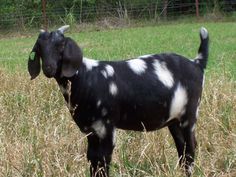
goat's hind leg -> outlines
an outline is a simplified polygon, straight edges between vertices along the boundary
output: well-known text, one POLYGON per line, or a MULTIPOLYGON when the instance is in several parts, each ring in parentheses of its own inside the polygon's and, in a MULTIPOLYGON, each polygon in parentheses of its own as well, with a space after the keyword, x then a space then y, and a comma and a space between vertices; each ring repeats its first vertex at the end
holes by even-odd
MULTIPOLYGON (((195 122, 186 121, 188 122, 184 122, 181 124, 178 122, 175 123, 169 126, 169 129, 173 138, 175 142, 178 153, 180 160, 180 166, 184 166, 187 176, 191 176, 194 160, 196 144, 195 132, 194 131, 195 122)), ((185 121, 188 120, 187 117, 183 117, 186 119, 184 119, 185 121)))
POLYGON ((194 129, 195 123, 189 123, 187 126, 182 128, 183 135, 185 140, 185 146, 184 159, 184 163, 187 176, 191 176, 191 175, 193 171, 194 160, 195 154, 196 142, 195 133, 194 129))
POLYGON ((183 134, 182 129, 179 122, 176 122, 172 124, 168 126, 168 127, 173 138, 176 146, 179 158, 180 165, 184 164, 183 163, 183 159, 184 151, 185 142, 183 134))

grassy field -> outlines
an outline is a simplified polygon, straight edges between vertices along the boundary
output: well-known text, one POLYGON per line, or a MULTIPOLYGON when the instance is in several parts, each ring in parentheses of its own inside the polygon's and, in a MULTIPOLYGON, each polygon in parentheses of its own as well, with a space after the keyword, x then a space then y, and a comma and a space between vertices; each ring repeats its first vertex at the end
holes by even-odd
MULTIPOLYGON (((77 41, 83 49, 85 56, 105 60, 114 60, 128 58, 134 58, 140 55, 164 52, 174 52, 192 58, 196 56, 199 44, 199 28, 204 25, 210 33, 210 54, 208 68, 206 72, 206 82, 196 131, 198 143, 194 176, 199 177, 236 177, 236 31, 236 23, 194 23, 192 24, 174 24, 149 27, 141 27, 120 29, 105 31, 94 31, 78 33, 74 32, 66 34, 77 41)), ((81 133, 73 121, 65 105, 61 94, 54 80, 45 78, 42 74, 32 82, 27 72, 27 63, 28 55, 37 37, 36 35, 17 35, 13 37, 3 36, 0 40, 0 158, 0 176, 5 177, 30 176, 77 176, 81 177, 89 175, 88 163, 86 159, 86 136, 81 133)), ((177 165, 178 159, 174 143, 166 128, 159 131, 148 133, 141 133, 125 131, 118 131, 116 145, 114 152, 111 173, 113 177, 176 177, 180 177, 184 175, 177 165)))

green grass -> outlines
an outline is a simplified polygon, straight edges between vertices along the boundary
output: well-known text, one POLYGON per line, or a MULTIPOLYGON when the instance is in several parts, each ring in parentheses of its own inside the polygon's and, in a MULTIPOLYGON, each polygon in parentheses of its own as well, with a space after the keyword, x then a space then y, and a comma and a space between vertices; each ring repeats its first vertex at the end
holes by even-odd
MULTIPOLYGON (((196 55, 199 44, 199 28, 204 25, 208 30, 210 34, 211 45, 210 48, 210 56, 208 68, 213 69, 218 71, 231 72, 231 73, 235 79, 236 73, 236 44, 236 35, 235 31, 236 27, 236 23, 197 23, 193 24, 166 25, 150 27, 141 27, 120 29, 94 32, 68 33, 67 35, 75 39, 82 48, 84 52, 84 56, 104 60, 113 60, 130 58, 134 58, 140 55, 165 52, 174 52, 193 59, 196 55)), ((38 34, 31 37, 20 36, 11 38, 5 38, 0 40, 0 65, 10 70, 22 68, 25 72, 28 56, 35 42, 38 34)))
MULTIPOLYGON (((236 23, 193 23, 191 24, 167 24, 158 26, 140 27, 111 30, 67 33, 83 48, 84 56, 104 60, 113 60, 129 58, 134 58, 140 55, 164 52, 174 52, 193 59, 196 55, 199 45, 199 28, 204 25, 210 33, 210 54, 205 87, 196 131, 198 143, 194 176, 206 177, 210 176, 225 177, 236 176, 236 74, 236 23)), ((71 118, 58 87, 53 79, 47 79, 41 74, 39 78, 30 82, 27 70, 27 62, 28 56, 38 35, 28 36, 17 35, 13 37, 5 36, 0 39, 0 146, 0 176, 88 176, 89 172, 88 163, 86 159, 86 136, 81 133, 71 118)), ((177 165, 178 160, 175 145, 166 128, 162 130, 150 133, 141 133, 126 131, 118 131, 111 169, 112 176, 125 177, 131 177, 135 176, 142 177, 152 176, 169 177, 175 176, 180 177, 184 175, 177 165)))

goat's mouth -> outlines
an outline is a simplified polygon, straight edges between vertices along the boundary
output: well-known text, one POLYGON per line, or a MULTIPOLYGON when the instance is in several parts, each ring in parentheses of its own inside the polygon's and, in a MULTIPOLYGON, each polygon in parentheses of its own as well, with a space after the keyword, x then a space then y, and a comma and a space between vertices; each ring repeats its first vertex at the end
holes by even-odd
POLYGON ((42 68, 43 72, 46 77, 51 78, 55 76, 56 74, 57 69, 55 68, 58 68, 52 65, 44 65, 42 68))
POLYGON ((50 71, 52 72, 44 71, 43 72, 44 74, 47 78, 51 78, 55 76, 56 72, 50 71))
POLYGON ((44 73, 47 78, 51 78, 55 76, 51 74, 46 74, 44 73))

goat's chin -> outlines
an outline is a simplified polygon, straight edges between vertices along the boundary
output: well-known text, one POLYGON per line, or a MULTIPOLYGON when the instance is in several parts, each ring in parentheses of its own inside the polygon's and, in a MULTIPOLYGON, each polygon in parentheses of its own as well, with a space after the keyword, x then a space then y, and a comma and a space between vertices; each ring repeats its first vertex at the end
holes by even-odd
POLYGON ((55 77, 55 74, 53 73, 44 73, 44 74, 47 78, 51 78, 55 77))
POLYGON ((55 76, 48 75, 44 75, 48 78, 53 78, 55 76))

